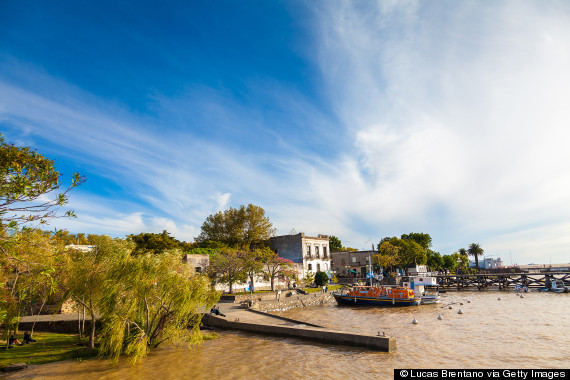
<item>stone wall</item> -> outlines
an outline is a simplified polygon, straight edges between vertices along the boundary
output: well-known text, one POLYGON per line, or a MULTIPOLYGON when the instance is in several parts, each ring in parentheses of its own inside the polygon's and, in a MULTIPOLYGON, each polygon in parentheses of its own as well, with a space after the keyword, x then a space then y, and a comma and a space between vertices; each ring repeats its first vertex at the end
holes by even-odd
POLYGON ((283 310, 300 307, 315 306, 330 303, 334 303, 336 302, 330 293, 312 293, 305 295, 295 295, 287 296, 291 292, 283 292, 281 296, 280 300, 275 300, 275 295, 272 300, 254 302, 250 309, 264 312, 278 310, 283 310))

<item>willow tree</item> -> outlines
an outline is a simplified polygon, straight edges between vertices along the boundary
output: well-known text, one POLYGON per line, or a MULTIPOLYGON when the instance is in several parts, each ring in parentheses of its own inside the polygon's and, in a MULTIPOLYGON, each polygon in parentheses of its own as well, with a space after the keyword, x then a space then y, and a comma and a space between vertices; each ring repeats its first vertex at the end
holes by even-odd
POLYGON ((130 255, 134 245, 121 239, 114 239, 107 236, 99 236, 92 249, 86 251, 80 250, 70 250, 66 257, 67 261, 64 267, 65 274, 59 286, 66 292, 66 297, 70 297, 78 304, 83 306, 91 316, 91 326, 89 336, 88 349, 94 348, 97 316, 101 313, 101 303, 108 291, 108 282, 117 280, 109 278, 109 272, 117 270, 130 255))
POLYGON ((147 254, 136 257, 127 256, 107 273, 107 280, 104 287, 105 291, 100 306, 102 324, 100 354, 107 355, 116 361, 122 353, 128 355, 134 363, 145 357, 150 349, 165 343, 176 345, 185 344, 189 346, 200 342, 201 336, 199 328, 203 310, 209 310, 219 299, 219 293, 212 289, 206 276, 193 274, 191 267, 181 261, 179 251, 157 255, 147 254))
POLYGON ((59 266, 63 247, 55 242, 49 233, 35 229, 24 228, 24 229, 11 231, 10 236, 0 246, 0 265, 3 269, 2 274, 2 287, 0 287, 0 311, 5 335, 12 331, 16 331, 22 312, 27 309, 32 315, 40 312, 48 300, 56 292, 56 280, 58 273, 54 268, 59 266))

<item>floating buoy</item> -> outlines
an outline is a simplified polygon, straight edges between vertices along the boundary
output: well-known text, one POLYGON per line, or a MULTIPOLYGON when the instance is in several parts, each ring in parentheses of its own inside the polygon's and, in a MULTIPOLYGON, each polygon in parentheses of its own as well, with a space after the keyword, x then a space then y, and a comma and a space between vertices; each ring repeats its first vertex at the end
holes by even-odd
POLYGON ((463 314, 463 311, 460 309, 459 308, 458 314, 463 314))
POLYGON ((440 320, 441 320, 444 318, 440 315, 442 314, 438 315, 437 319, 440 320))
POLYGON ((414 324, 418 324, 419 322, 414 318, 412 322, 414 324))

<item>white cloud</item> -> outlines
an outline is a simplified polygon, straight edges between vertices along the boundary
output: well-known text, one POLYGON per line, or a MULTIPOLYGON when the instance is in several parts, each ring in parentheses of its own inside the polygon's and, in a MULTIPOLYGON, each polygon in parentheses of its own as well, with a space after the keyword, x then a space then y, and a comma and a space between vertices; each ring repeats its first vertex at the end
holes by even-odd
POLYGON ((454 2, 384 1, 374 2, 319 2, 313 14, 315 58, 322 74, 321 92, 328 97, 314 102, 284 84, 266 82, 250 84, 249 90, 278 101, 284 107, 270 116, 255 104, 241 104, 228 93, 196 87, 173 98, 155 97, 158 118, 134 116, 119 106, 96 98, 27 67, 44 91, 30 90, 0 81, 0 119, 22 127, 21 141, 31 141, 36 135, 53 142, 52 148, 121 186, 120 196, 95 197, 88 182, 71 197, 79 216, 73 225, 75 231, 123 234, 167 230, 179 239, 192 240, 206 216, 227 207, 251 203, 263 206, 281 234, 293 229, 310 234, 334 234, 358 249, 383 237, 418 231, 431 233, 436 249, 445 254, 478 241, 487 252, 503 254, 507 249, 527 261, 540 261, 539 247, 555 261, 568 262, 566 249, 570 244, 566 222, 570 216, 570 151, 566 146, 570 138, 570 109, 566 105, 570 95, 570 6, 563 2, 454 2), (317 135, 325 141, 338 140, 334 154, 299 148, 303 139, 317 135), (224 138, 230 132, 253 143, 246 148, 224 138), (165 124, 178 118, 192 125, 177 129, 165 124), (195 131, 209 128, 216 132, 207 137, 195 131), (288 123, 294 126, 295 133, 284 132, 288 123), (304 128, 313 128, 314 134, 299 133, 304 128))
MULTIPOLYGON (((454 250, 460 247, 452 245, 462 238, 464 247, 472 241, 488 240, 491 245, 506 231, 516 231, 523 236, 529 225, 538 224, 560 230, 557 221, 569 217, 570 151, 564 147, 570 138, 570 110, 564 103, 570 96, 570 16, 567 5, 558 2, 546 7, 534 2, 462 3, 377 3, 336 3, 319 10, 320 63, 331 101, 338 115, 354 133, 354 154, 347 156, 335 175, 325 172, 314 182, 328 181, 329 192, 320 195, 333 215, 357 215, 380 230, 390 230, 390 224, 408 227, 410 231, 418 228, 442 237, 452 244, 439 243, 442 248, 454 250)), ((560 245, 549 244, 538 236, 534 236, 562 260, 570 238, 556 239, 560 245)), ((513 250, 527 255, 531 241, 518 240, 513 250)))

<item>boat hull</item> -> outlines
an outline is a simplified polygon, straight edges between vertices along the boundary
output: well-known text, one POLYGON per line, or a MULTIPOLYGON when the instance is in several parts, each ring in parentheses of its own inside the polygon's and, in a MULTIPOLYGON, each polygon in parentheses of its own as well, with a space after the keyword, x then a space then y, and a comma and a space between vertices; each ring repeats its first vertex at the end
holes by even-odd
POLYGON ((334 297, 338 304, 339 305, 366 306, 395 306, 397 307, 414 306, 420 305, 420 299, 400 299, 385 297, 368 297, 354 296, 333 294, 334 297))

